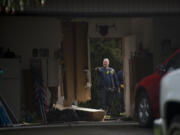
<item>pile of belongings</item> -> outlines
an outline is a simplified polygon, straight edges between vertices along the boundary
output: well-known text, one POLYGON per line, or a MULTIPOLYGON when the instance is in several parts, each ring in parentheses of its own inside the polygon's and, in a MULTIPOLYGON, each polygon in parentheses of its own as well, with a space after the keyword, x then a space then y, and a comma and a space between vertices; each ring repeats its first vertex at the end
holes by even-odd
POLYGON ((105 112, 104 110, 98 109, 93 109, 80 107, 72 105, 71 107, 63 107, 58 104, 54 105, 53 104, 53 108, 49 110, 48 114, 47 115, 47 119, 48 123, 60 122, 64 122, 81 121, 102 121, 104 120, 105 112))

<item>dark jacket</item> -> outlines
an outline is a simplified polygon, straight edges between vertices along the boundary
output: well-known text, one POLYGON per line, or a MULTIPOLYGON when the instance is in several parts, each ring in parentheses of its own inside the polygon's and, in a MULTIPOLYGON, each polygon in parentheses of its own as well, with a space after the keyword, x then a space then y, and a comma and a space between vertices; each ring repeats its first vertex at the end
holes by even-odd
POLYGON ((114 69, 109 67, 106 69, 105 67, 101 67, 97 69, 98 73, 98 78, 99 76, 98 80, 99 79, 98 83, 98 87, 110 88, 115 89, 115 88, 119 88, 119 83, 116 73, 114 69))

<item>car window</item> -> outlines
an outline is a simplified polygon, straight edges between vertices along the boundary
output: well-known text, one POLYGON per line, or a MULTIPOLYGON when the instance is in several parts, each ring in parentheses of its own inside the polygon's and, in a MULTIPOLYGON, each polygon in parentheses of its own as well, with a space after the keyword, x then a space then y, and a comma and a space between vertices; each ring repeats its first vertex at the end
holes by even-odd
POLYGON ((167 67, 168 71, 170 69, 175 69, 180 68, 180 53, 178 53, 168 62, 167 67))

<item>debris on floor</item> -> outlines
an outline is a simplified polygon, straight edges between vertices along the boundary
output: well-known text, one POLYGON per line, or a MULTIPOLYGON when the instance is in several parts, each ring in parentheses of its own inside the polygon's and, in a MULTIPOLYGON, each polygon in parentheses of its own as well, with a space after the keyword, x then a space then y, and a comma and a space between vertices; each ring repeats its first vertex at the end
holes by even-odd
POLYGON ((104 110, 97 109, 85 108, 72 105, 71 107, 63 107, 57 104, 55 105, 54 105, 53 109, 51 109, 47 115, 47 121, 50 122, 63 122, 80 121, 102 121, 104 120, 105 112, 104 110))
POLYGON ((12 126, 12 127, 17 125, 20 126, 39 125, 57 123, 79 121, 102 121, 104 120, 105 112, 104 110, 98 109, 85 108, 72 105, 73 106, 68 107, 64 107, 58 104, 53 105, 53 106, 46 114, 46 116, 47 118, 45 122, 44 119, 40 120, 37 119, 36 123, 35 120, 32 114, 29 111, 28 115, 26 114, 29 117, 24 117, 24 119, 21 123, 21 124, 18 123, 13 113, 9 108, 8 106, 0 96, 0 127, 7 127, 12 126))

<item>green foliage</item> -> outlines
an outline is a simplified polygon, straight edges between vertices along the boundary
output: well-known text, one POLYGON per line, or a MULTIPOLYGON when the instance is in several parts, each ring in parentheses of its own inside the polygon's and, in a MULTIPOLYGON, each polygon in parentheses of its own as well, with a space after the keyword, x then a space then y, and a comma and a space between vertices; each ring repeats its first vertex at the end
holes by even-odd
MULTIPOLYGON (((89 101, 85 103, 81 103, 80 106, 95 108, 98 108, 97 87, 98 78, 97 73, 94 69, 96 68, 94 67, 98 67, 102 66, 102 63, 104 58, 108 58, 110 61, 110 67, 112 67, 118 72, 121 68, 122 70, 122 55, 121 48, 122 42, 121 44, 121 39, 117 38, 118 39, 110 38, 94 38, 90 40, 91 61, 91 77, 92 81, 91 94, 91 101, 89 101)), ((115 97, 113 103, 112 111, 113 115, 120 114, 119 109, 118 111, 119 106, 119 102, 116 96, 115 97)))
POLYGON ((0 0, 0 13, 13 14, 16 12, 14 11, 23 11, 25 6, 29 5, 33 6, 34 5, 39 5, 44 6, 46 0, 0 0))

